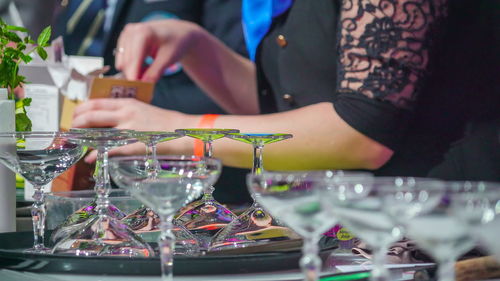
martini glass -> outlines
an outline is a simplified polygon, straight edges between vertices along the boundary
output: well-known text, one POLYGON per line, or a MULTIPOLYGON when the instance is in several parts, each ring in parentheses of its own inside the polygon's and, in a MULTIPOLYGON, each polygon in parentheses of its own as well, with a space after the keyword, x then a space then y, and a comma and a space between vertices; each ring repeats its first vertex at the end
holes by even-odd
MULTIPOLYGON (((212 239, 209 249, 209 251, 215 251, 230 248, 238 248, 265 243, 292 239, 298 238, 296 234, 290 231, 276 232, 276 227, 282 226, 267 213, 254 198, 252 206, 231 222, 218 232, 212 239)), ((249 144, 253 145, 253 163, 252 174, 257 175, 264 173, 263 162, 263 151, 264 145, 273 143, 287 139, 292 138, 292 134, 260 134, 232 133, 225 136, 226 137, 249 144)))
MULTIPOLYGON (((329 178, 335 177, 336 172, 332 171, 325 171, 321 172, 264 172, 260 175, 250 174, 247 177, 247 184, 250 192, 258 202, 276 218, 285 223, 301 236, 304 240, 300 265, 306 281, 313 281, 318 280, 322 262, 318 255, 319 252, 318 243, 323 234, 337 223, 336 217, 330 214, 324 200, 322 200, 323 192, 321 191, 328 187, 329 178)), ((283 231, 281 226, 268 226, 279 231, 283 231)))
POLYGON ((380 281, 391 280, 390 272, 385 266, 387 252, 391 244, 402 238, 402 231, 394 221, 384 210, 384 196, 385 188, 397 184, 408 184, 408 179, 403 178, 385 177, 380 177, 376 178, 356 175, 352 176, 348 176, 337 177, 333 182, 331 187, 325 194, 324 199, 330 202, 329 206, 332 212, 339 220, 341 224, 349 229, 349 231, 366 243, 373 252, 372 262, 373 266, 369 280, 375 280, 380 281))
MULTIPOLYGON (((152 131, 138 131, 133 134, 138 140, 146 145, 146 163, 149 173, 149 178, 155 178, 160 169, 158 160, 157 159, 157 144, 163 142, 173 140, 182 137, 181 134, 174 132, 152 131)), ((159 216, 150 207, 142 207, 122 219, 132 230, 147 240, 155 240, 155 235, 150 235, 160 231, 159 225, 160 221, 159 216)), ((195 255, 199 253, 199 245, 195 237, 182 225, 176 225, 173 231, 176 236, 176 254, 195 255)))
POLYGON ((47 184, 74 164, 83 156, 86 150, 85 146, 76 144, 68 139, 68 134, 56 132, 19 132, 15 133, 4 133, 0 134, 0 145, 10 148, 4 153, 0 155, 0 161, 10 169, 23 176, 25 180, 31 183, 34 187, 33 204, 31 210, 34 234, 34 243, 33 248, 27 250, 28 252, 41 253, 48 253, 50 249, 44 247, 44 234, 46 213, 43 186, 47 184))
POLYGON ((470 230, 468 224, 464 223, 457 217, 452 215, 454 207, 454 197, 463 191, 454 188, 448 182, 430 181, 417 181, 413 186, 392 186, 393 193, 387 198, 385 206, 395 220, 404 227, 405 234, 414 239, 418 246, 433 257, 436 261, 438 265, 437 277, 441 281, 451 281, 455 280, 455 272, 454 268, 457 258, 475 246, 475 240, 470 234, 470 230))
MULTIPOLYGON (((228 209, 215 200, 212 194, 215 189, 211 184, 205 187, 202 198, 194 202, 182 209, 176 217, 175 222, 180 225, 184 226, 196 236, 201 244, 201 248, 204 250, 208 249, 211 238, 222 228, 237 217, 228 209)), ((240 131, 233 129, 178 129, 177 132, 183 135, 189 136, 203 141, 204 147, 204 157, 212 157, 212 141, 225 137, 228 133, 237 133, 240 131)))
MULTIPOLYGON (((161 223, 160 216, 150 207, 145 206, 124 217, 121 221, 126 224, 136 233, 149 242, 156 240, 161 229, 161 223)), ((174 224, 172 231, 176 237, 175 244, 175 255, 183 255, 194 256, 200 253, 199 241, 185 227, 174 224)), ((148 173, 148 177, 143 177, 144 182, 158 177, 158 172, 162 171, 160 164, 160 162, 173 161, 178 161, 199 160, 200 158, 196 156, 169 156, 163 155, 156 157, 157 169, 154 177, 151 176, 150 169, 149 157, 145 156, 140 156, 122 157, 122 162, 127 161, 137 163, 143 162, 145 166, 144 170, 148 173)), ((139 177, 135 181, 127 183, 122 180, 115 180, 120 187, 129 190, 138 186, 139 186, 139 177)), ((114 178, 120 176, 112 171, 110 175, 114 178)))
MULTIPOLYGON (((114 147, 110 143, 106 144, 106 138, 110 137, 115 134, 118 134, 118 138, 123 138, 125 135, 128 139, 130 134, 134 132, 130 130, 121 130, 110 128, 87 128, 83 129, 77 128, 72 128, 71 132, 80 134, 78 138, 74 141, 81 143, 84 143, 91 147, 103 146, 100 152, 98 148, 98 155, 93 176, 95 183, 94 189, 99 196, 99 194, 108 197, 110 192, 103 190, 109 186, 101 188, 101 192, 96 191, 98 186, 105 186, 105 180, 109 181, 109 176, 106 180, 102 175, 103 158, 106 157, 110 147, 114 147), (124 136, 119 137, 120 134, 124 136)), ((55 245, 64 238, 84 227, 86 223, 97 215, 97 198, 89 204, 81 208, 72 214, 60 225, 53 230, 50 241, 55 245)), ((125 218, 126 214, 108 202, 105 213, 110 216, 116 219, 120 219, 125 218)))
POLYGON ((178 209, 192 201, 200 195, 205 187, 214 183, 220 174, 221 166, 220 161, 212 158, 188 157, 180 157, 176 159, 158 157, 158 161, 161 168, 158 173, 156 178, 150 178, 148 174, 148 169, 144 157, 117 157, 111 159, 111 171, 113 178, 118 185, 130 190, 132 195, 154 210, 160 216, 161 224, 161 234, 158 241, 160 251, 162 274, 162 281, 173 280, 173 255, 175 244, 175 236, 172 232, 173 225, 172 221, 175 213, 178 209))
POLYGON ((452 196, 452 210, 451 214, 467 225, 472 237, 491 254, 495 255, 496 259, 500 262, 500 244, 499 240, 500 228, 500 183, 488 182, 480 182, 465 181, 461 182, 453 182, 449 184, 457 191, 452 196))
POLYGON ((146 243, 138 236, 126 225, 116 218, 111 210, 116 208, 110 208, 109 194, 111 189, 109 177, 108 162, 108 152, 112 148, 137 142, 137 139, 133 135, 133 131, 101 128, 93 129, 72 129, 72 131, 81 133, 73 139, 78 143, 92 147, 97 150, 96 170, 94 174, 95 182, 94 189, 97 195, 95 211, 95 215, 90 217, 82 226, 74 231, 66 237, 57 242, 53 249, 52 253, 82 256, 105 256, 112 255, 134 257, 148 257, 153 255, 154 253, 150 246, 146 243))

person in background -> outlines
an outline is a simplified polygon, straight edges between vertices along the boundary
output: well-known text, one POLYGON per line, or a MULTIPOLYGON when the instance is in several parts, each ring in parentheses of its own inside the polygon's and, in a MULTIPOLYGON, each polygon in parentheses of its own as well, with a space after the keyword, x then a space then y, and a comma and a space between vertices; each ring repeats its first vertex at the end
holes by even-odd
MULTIPOLYGON (((240 55, 247 56, 241 23, 241 0, 235 0, 159 0, 154 1, 148 0, 70 0, 61 2, 64 6, 57 19, 54 30, 55 36, 62 35, 64 40, 66 53, 72 55, 100 56, 104 58, 105 65, 114 66, 115 62, 116 47, 119 34, 127 24, 136 23, 149 23, 155 21, 169 19, 176 19, 196 23, 204 28, 240 55)), ((173 63, 161 72, 156 82, 154 95, 151 104, 157 108, 163 108, 191 114, 225 114, 224 110, 215 103, 187 76, 181 63, 173 63)), ((245 186, 244 177, 249 170, 230 168, 225 168, 218 183, 215 197, 222 202, 238 204, 251 201, 245 188, 234 188, 234 186, 245 186)), ((146 66, 152 63, 151 56, 143 58, 142 64, 146 66)), ((116 73, 116 69, 112 69, 111 74, 116 73)), ((141 130, 147 130, 145 128, 135 128, 141 130)))
MULTIPOLYGON (((130 79, 157 80, 167 65, 180 61, 191 78, 223 108, 234 115, 221 116, 214 122, 214 127, 237 128, 244 132, 286 132, 295 135, 292 140, 266 148, 266 168, 271 169, 370 169, 377 175, 424 176, 442 160, 451 143, 463 137, 465 123, 477 117, 498 118, 498 83, 491 76, 496 74, 498 52, 487 46, 496 28, 480 21, 488 1, 442 0, 415 1, 403 0, 383 1, 287 0, 263 0, 258 3, 248 0, 243 5, 246 41, 253 62, 233 52, 199 26, 189 22, 170 20, 128 26, 120 36, 118 46, 121 51, 117 56, 116 65, 130 79), (141 67, 143 56, 152 55, 156 59, 144 72, 141 67), (482 111, 477 111, 472 104, 482 104, 482 111)), ((91 101, 77 108, 73 124, 78 127, 105 126, 170 130, 186 127, 196 127, 204 117, 167 110, 161 110, 130 100, 103 100, 91 101)), ((250 167, 250 152, 245 145, 227 140, 218 142, 215 154, 227 165, 250 167)), ((165 153, 192 153, 192 143, 186 139, 179 143, 163 144, 160 149, 165 153)), ((134 153, 135 145, 119 149, 114 153, 134 153)))
MULTIPOLYGON (((211 33, 224 42, 232 49, 242 55, 246 55, 245 45, 241 28, 240 17, 241 1, 219 0, 200 1, 196 0, 162 0, 158 1, 144 0, 67 0, 56 22, 54 30, 55 36, 62 35, 65 43, 65 51, 70 55, 76 55, 99 56, 104 58, 105 65, 115 66, 114 52, 119 34, 128 23, 147 22, 168 19, 180 19, 196 23, 204 27, 211 33)), ((210 99, 204 93, 184 72, 181 65, 174 63, 162 71, 156 85, 152 105, 192 114, 215 113, 220 114, 226 113, 210 99)), ((142 63, 146 65, 151 64, 151 57, 145 57, 142 63)), ((111 74, 117 71, 113 69, 111 74)))

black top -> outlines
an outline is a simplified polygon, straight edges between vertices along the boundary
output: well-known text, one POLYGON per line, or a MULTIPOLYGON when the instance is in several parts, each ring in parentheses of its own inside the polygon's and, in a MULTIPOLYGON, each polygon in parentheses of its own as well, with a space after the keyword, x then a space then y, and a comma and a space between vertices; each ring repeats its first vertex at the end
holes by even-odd
POLYGON ((270 31, 257 50, 257 60, 260 103, 263 112, 284 111, 320 102, 331 102, 339 116, 356 130, 394 150, 395 154, 388 163, 375 172, 379 175, 402 175, 425 176, 431 167, 439 163, 451 143, 462 136, 464 124, 467 120, 479 118, 493 118, 498 115, 499 102, 498 85, 494 78, 499 59, 498 53, 491 45, 492 41, 498 40, 498 6, 491 0, 476 1, 454 0, 449 5, 445 0, 415 1, 402 0, 381 2, 380 6, 366 5, 361 8, 350 6, 353 1, 344 1, 344 10, 340 19, 340 0, 296 0, 287 13, 275 19, 270 31))

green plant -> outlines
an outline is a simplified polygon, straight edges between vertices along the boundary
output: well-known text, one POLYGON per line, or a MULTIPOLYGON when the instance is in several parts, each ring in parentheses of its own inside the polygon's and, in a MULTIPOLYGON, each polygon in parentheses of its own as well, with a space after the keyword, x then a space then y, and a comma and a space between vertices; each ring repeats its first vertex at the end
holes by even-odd
MULTIPOLYGON (((24 76, 19 75, 19 67, 20 63, 28 63, 32 60, 31 53, 36 52, 44 61, 47 57, 47 53, 44 48, 48 47, 51 34, 51 30, 50 26, 45 28, 38 37, 36 43, 28 34, 28 30, 23 27, 8 25, 0 18, 0 87, 8 89, 10 99, 15 100, 14 90, 18 87, 22 87, 23 84, 27 83, 24 76)), ((16 131, 30 131, 32 124, 26 113, 25 107, 29 106, 31 102, 30 98, 16 100, 16 131)))

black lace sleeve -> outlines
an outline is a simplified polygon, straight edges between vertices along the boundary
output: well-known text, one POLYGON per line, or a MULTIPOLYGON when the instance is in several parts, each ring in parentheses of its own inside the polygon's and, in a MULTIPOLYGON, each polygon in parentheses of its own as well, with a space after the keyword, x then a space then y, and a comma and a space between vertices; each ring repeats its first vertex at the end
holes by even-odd
POLYGON ((373 131, 378 123, 381 133, 375 132, 373 138, 385 144, 393 142, 386 137, 391 138, 391 131, 399 130, 402 125, 397 119, 414 108, 416 99, 418 93, 417 88, 429 62, 429 56, 433 34, 437 30, 436 25, 441 22, 446 14, 447 0, 343 0, 341 12, 339 42, 338 90, 341 101, 339 104, 349 103, 339 110, 347 113, 344 119, 362 132, 366 130, 373 131), (353 100, 359 100, 364 98, 363 104, 378 105, 378 110, 367 113, 357 105, 352 104, 353 100), (358 124, 360 118, 368 119, 372 118, 383 120, 365 120, 364 124, 358 124), (362 116, 352 116, 356 112, 352 107, 362 116), (360 128, 368 126, 372 127, 368 129, 360 128))

